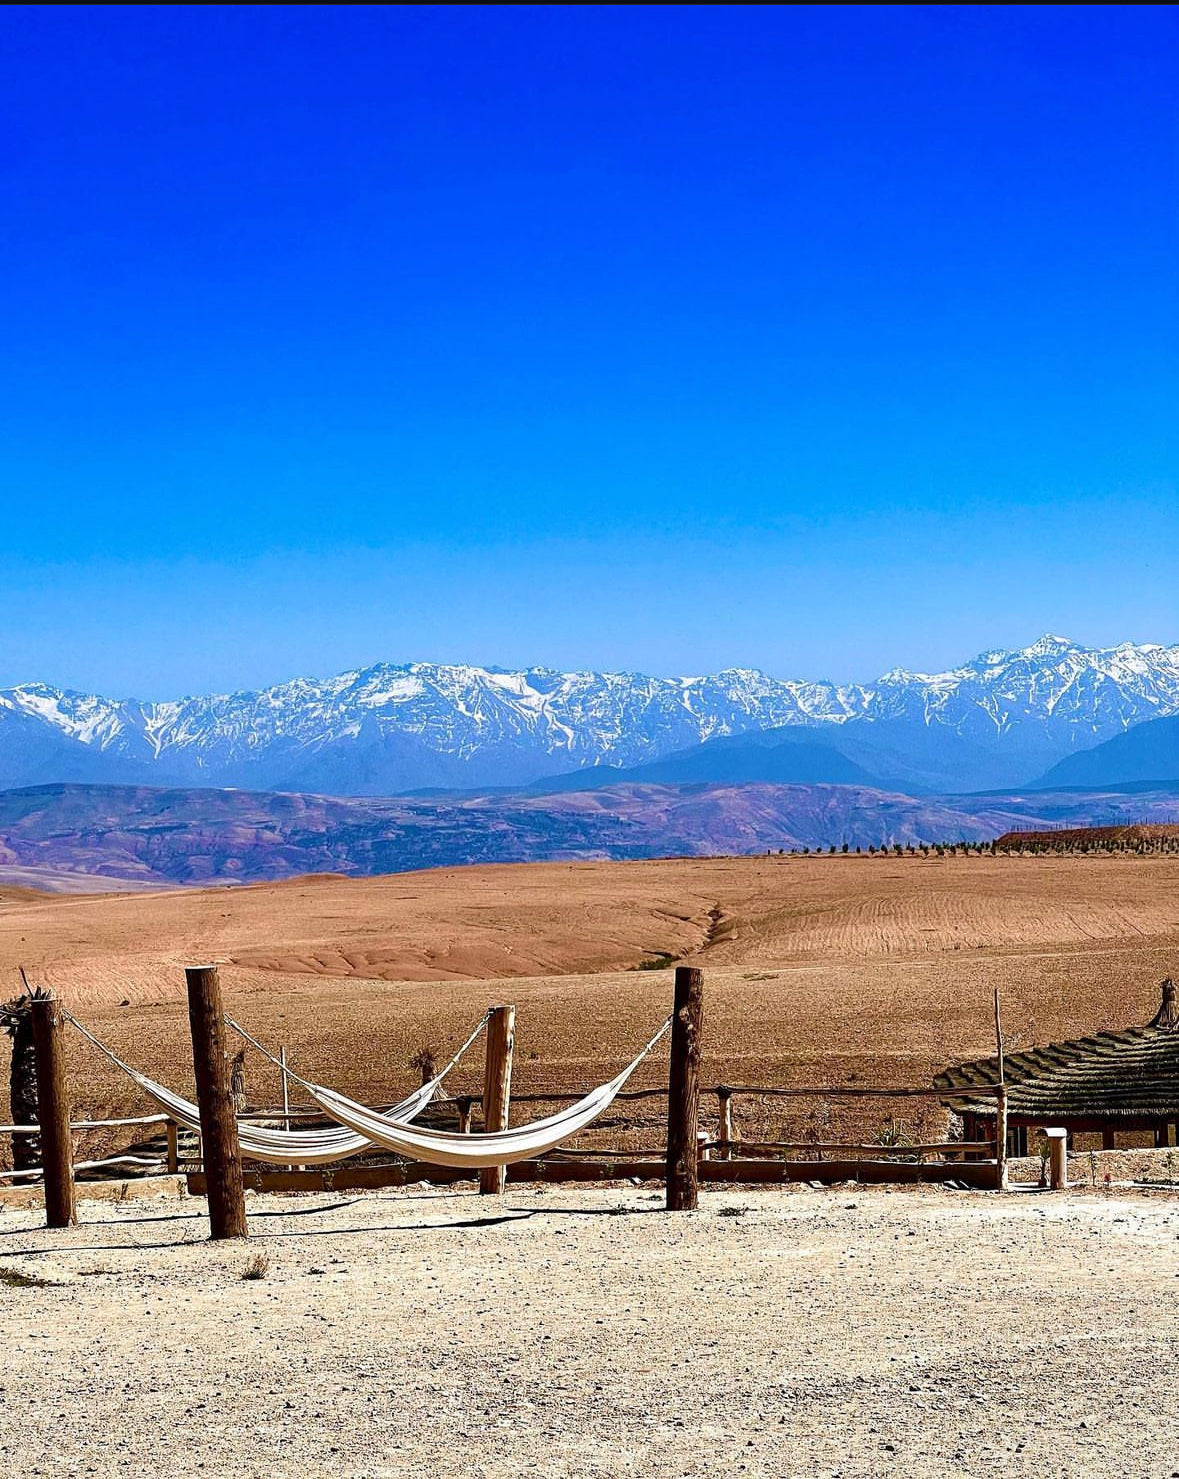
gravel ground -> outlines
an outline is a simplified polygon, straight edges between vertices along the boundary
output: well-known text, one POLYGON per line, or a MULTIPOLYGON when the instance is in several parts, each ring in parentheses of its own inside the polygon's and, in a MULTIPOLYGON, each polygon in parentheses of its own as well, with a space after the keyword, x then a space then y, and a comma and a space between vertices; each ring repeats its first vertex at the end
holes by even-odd
POLYGON ((341 1479, 437 1476, 935 1476, 1016 1475, 1166 1479, 1179 1474, 1179 1410, 1173 1388, 1179 1308, 1179 1197, 1125 1192, 998 1196, 936 1189, 710 1189, 696 1214, 663 1215, 656 1187, 512 1188, 501 1200, 426 1188, 358 1196, 249 1197, 250 1244, 207 1244, 203 1201, 172 1196, 132 1204, 82 1203, 83 1225, 61 1235, 43 1231, 37 1211, 0 1211, 0 1454, 5 1472, 33 1475, 337 1476, 341 1479), (253 1254, 271 1260, 264 1279, 240 1277, 253 1254))

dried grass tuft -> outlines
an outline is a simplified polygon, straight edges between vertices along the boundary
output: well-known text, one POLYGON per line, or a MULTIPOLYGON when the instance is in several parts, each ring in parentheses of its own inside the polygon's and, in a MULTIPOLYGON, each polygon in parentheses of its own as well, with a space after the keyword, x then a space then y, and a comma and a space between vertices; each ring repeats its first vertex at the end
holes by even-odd
POLYGON ((13 1267, 0 1267, 0 1285, 12 1288, 45 1288, 58 1287, 58 1281, 48 1278, 13 1267))

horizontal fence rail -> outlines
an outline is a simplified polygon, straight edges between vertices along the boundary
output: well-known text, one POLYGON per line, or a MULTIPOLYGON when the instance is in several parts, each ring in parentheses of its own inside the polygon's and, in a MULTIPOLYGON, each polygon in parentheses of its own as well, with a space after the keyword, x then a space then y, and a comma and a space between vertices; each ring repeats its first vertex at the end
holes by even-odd
MULTIPOLYGON (((890 1087, 847 1085, 780 1086, 719 1083, 699 1089, 702 1096, 716 1096, 722 1124, 717 1138, 698 1135, 697 1153, 704 1179, 799 1180, 822 1171, 846 1176, 892 1170, 905 1179, 944 1172, 947 1177, 971 1167, 972 1178, 993 1173, 999 1157, 995 1140, 934 1141, 911 1144, 853 1143, 824 1140, 742 1139, 733 1126, 732 1104, 739 1099, 939 1100, 949 1097, 946 1088, 904 1085, 890 1087)), ((167 1145, 164 1157, 129 1152, 73 1163, 75 1173, 125 1168, 135 1176, 165 1171, 187 1173, 193 1191, 203 1186, 203 1159, 200 1138, 163 1112, 146 1115, 70 1121, 72 1133, 165 1126, 167 1145)), ((405 1179, 451 1181, 463 1176, 420 1163, 388 1158, 376 1147, 352 1166, 300 1168, 294 1151, 290 1167, 249 1162, 248 1182, 277 1190, 319 1186, 401 1184, 405 1179)), ((634 1148, 559 1148, 532 1162, 510 1167, 510 1180, 649 1178, 663 1175, 664 1146, 634 1148)), ((284 1107, 246 1110, 237 1116, 241 1122, 261 1125, 332 1124, 321 1109, 284 1107)), ((455 1111, 461 1129, 470 1132, 471 1109, 482 1104, 482 1093, 436 1098, 430 1108, 455 1111)), ((553 1090, 512 1095, 512 1106, 576 1103, 585 1092, 553 1090)), ((615 1098, 621 1104, 667 1099, 667 1087, 621 1091, 615 1098)), ((0 1184, 37 1182, 43 1175, 41 1167, 0 1172, 0 1184)), ((40 1136, 39 1125, 1 1124, 0 1135, 40 1136)), ((999 1085, 971 1085, 972 1096, 999 1096, 999 1085)), ((370 1107, 383 1114, 395 1106, 384 1103, 370 1107)))

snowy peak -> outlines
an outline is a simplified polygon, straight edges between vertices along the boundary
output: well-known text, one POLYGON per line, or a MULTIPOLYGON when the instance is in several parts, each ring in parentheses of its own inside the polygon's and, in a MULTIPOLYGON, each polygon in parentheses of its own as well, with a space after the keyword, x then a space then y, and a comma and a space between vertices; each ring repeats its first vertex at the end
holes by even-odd
POLYGON ((957 669, 931 674, 896 668, 869 685, 775 678, 757 669, 729 668, 717 674, 664 678, 635 673, 564 672, 540 666, 517 671, 462 664, 380 663, 325 679, 299 678, 258 691, 150 702, 115 700, 32 682, 0 692, 0 786, 78 779, 373 794, 431 787, 513 786, 590 766, 637 766, 711 739, 785 726, 819 727, 855 761, 884 776, 948 790, 1021 783, 1059 761, 1148 719, 1179 713, 1179 646, 1125 643, 1100 650, 1049 633, 1025 648, 987 650, 957 669))
POLYGON ((1023 650, 1022 655, 1029 658, 1038 657, 1057 657, 1066 652, 1079 652, 1083 650, 1066 638, 1051 634, 1045 634, 1039 640, 1023 650))

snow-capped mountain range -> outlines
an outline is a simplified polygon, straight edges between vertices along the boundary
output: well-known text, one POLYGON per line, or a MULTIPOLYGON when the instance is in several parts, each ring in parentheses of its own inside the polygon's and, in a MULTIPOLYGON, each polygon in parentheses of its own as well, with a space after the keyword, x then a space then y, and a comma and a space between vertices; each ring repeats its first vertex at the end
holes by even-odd
POLYGON ((657 678, 633 673, 563 673, 541 667, 513 673, 467 665, 381 664, 323 680, 299 679, 258 691, 157 702, 109 699, 32 682, 0 691, 0 787, 67 781, 242 787, 349 795, 393 794, 415 789, 513 787, 591 766, 633 767, 717 737, 801 725, 880 779, 911 789, 951 791, 1026 784, 1061 759, 1149 719, 1179 713, 1179 645, 1129 644, 1099 650, 1047 635, 1026 649, 986 652, 960 667, 937 675, 895 670, 866 686, 778 679, 744 668, 694 678, 657 678))

